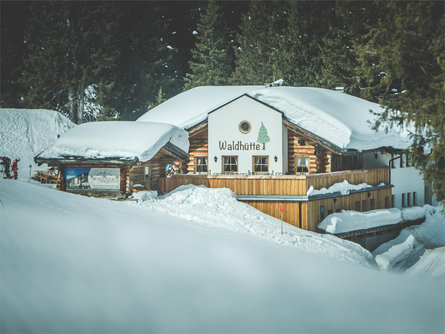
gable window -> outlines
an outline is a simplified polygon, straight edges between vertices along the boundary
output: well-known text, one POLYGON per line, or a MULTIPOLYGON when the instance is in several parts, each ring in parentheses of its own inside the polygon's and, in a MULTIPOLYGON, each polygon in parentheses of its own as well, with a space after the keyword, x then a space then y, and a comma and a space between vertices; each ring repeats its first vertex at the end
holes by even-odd
POLYGON ((237 173, 238 171, 238 157, 236 156, 223 156, 223 173, 237 173))
POLYGON ((251 128, 251 124, 247 121, 243 120, 245 121, 240 122, 239 127, 240 132, 244 134, 246 134, 250 132, 251 128))
POLYGON ((269 165, 268 161, 268 156, 254 156, 253 159, 253 169, 255 173, 268 173, 268 169, 269 165))
POLYGON ((208 162, 207 164, 208 157, 206 156, 202 156, 204 157, 195 157, 195 173, 207 173, 208 171, 208 162))
POLYGON ((297 162, 297 172, 300 173, 307 173, 308 171, 308 158, 300 157, 298 157, 296 158, 297 162))

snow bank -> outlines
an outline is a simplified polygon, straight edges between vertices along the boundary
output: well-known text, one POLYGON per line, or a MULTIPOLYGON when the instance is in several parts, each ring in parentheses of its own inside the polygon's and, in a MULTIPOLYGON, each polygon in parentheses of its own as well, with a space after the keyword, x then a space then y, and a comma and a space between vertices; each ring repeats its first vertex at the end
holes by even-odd
POLYGON ((150 201, 156 199, 158 195, 157 191, 140 191, 132 194, 132 199, 143 202, 144 201, 150 201))
POLYGON ((342 181, 344 182, 336 183, 327 189, 325 188, 324 187, 318 190, 314 190, 314 187, 311 185, 307 192, 307 196, 313 196, 334 193, 339 192, 343 195, 347 195, 349 194, 351 190, 356 190, 354 191, 370 188, 374 187, 373 186, 363 183, 357 185, 349 184, 347 180, 342 181))
POLYGON ((154 108, 139 118, 138 121, 150 121, 170 123, 181 127, 187 128, 207 119, 207 113, 228 102, 242 95, 247 94, 283 112, 286 117, 293 123, 325 139, 341 148, 364 150, 387 146, 403 149, 407 148, 410 143, 408 132, 401 129, 392 129, 385 133, 372 130, 368 121, 374 123, 370 110, 379 113, 384 111, 379 105, 347 94, 326 89, 299 87, 270 87, 266 88, 259 86, 215 86, 211 87, 197 87, 182 93, 154 108))
POLYGON ((365 212, 349 211, 345 210, 341 212, 332 214, 326 217, 318 226, 319 229, 328 233, 335 234, 344 233, 356 230, 372 228, 387 225, 397 224, 402 221, 402 217, 401 210, 396 208, 392 208, 390 209, 382 209, 365 212))
MULTIPOLYGON (((319 238, 313 233, 294 233, 294 244, 309 244, 316 250, 325 248, 333 252, 331 258, 305 252, 295 246, 275 244, 255 236, 208 225, 206 229, 181 214, 186 203, 204 203, 178 192, 158 202, 159 211, 131 203, 95 199, 47 189, 30 183, 0 180, 0 262, 1 332, 71 333, 114 332, 202 332, 290 332, 367 332, 371 333, 388 332, 439 333, 443 331, 444 281, 427 281, 412 277, 399 277, 333 259, 351 248, 352 243, 343 243, 344 248, 331 246, 334 242, 328 238, 319 238), (168 212, 159 206, 166 205, 168 198, 175 203, 185 203, 168 212)), ((265 226, 266 218, 258 213, 255 220, 251 210, 237 212, 240 206, 232 206, 232 210, 224 212, 226 219, 219 224, 240 219, 247 214, 244 227, 265 226)), ((204 213, 207 208, 219 208, 215 202, 201 208, 192 205, 188 212, 204 213)), ((231 195, 226 193, 227 211, 231 195)), ((213 199, 221 199, 215 192, 213 199)), ((216 224, 216 217, 208 217, 216 224)))
POLYGON ((425 249, 424 253, 414 265, 407 269, 404 273, 405 275, 416 276, 425 276, 433 278, 445 278, 445 247, 441 247, 433 249, 425 249))
POLYGON ((281 235, 280 227, 281 221, 263 213, 248 205, 236 200, 236 196, 231 190, 223 188, 219 189, 209 189, 204 186, 184 185, 165 195, 159 197, 156 201, 142 202, 133 205, 153 211, 157 213, 173 215, 192 224, 197 225, 206 230, 220 229, 257 237, 263 240, 318 254, 324 254, 335 258, 369 267, 376 266, 371 253, 357 244, 328 235, 324 235, 302 230, 285 223, 284 234, 281 235))
POLYGON ((19 167, 18 178, 22 180, 29 180, 29 165, 31 165, 32 173, 43 168, 37 166, 34 162, 34 157, 53 144, 59 136, 75 126, 71 121, 56 111, 39 109, 12 109, 0 108, 0 156, 6 156, 10 158, 12 162, 16 157, 20 159, 18 166, 19 167))
POLYGON ((344 210, 340 212, 329 215, 318 225, 319 229, 328 233, 335 234, 345 233, 357 230, 374 228, 377 227, 401 223, 407 221, 412 221, 424 219, 426 214, 424 207, 410 207, 401 210, 397 208, 370 210, 372 211, 362 212, 344 210))
POLYGON ((151 159, 166 143, 170 142, 182 150, 187 153, 189 148, 188 133, 184 130, 170 124, 161 123, 118 121, 110 121, 108 122, 95 122, 82 124, 73 129, 60 138, 52 147, 41 154, 40 158, 61 158, 64 156, 78 156, 90 158, 132 158, 136 157, 141 161, 146 161, 151 159))
POLYGON ((437 209, 425 204, 426 219, 423 224, 415 226, 411 226, 402 230, 398 237, 380 246, 373 252, 376 262, 381 269, 386 270, 403 271, 412 266, 424 253, 426 249, 431 249, 445 246, 445 216, 437 209))

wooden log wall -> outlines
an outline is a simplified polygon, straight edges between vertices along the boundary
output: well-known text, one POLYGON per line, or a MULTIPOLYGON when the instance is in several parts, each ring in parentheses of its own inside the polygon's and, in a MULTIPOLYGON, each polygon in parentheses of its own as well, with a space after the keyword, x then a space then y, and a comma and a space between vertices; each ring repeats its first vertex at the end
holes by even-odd
MULTIPOLYGON (((307 230, 308 228, 308 221, 307 210, 308 202, 302 202, 301 204, 297 202, 259 201, 243 201, 244 203, 248 204, 262 212, 281 220, 281 213, 279 209, 280 205, 283 205, 283 221, 300 228, 307 230), (301 207, 301 224, 300 221, 300 205, 301 207)), ((279 222, 277 222, 277 228, 279 231, 280 227, 279 222)))
POLYGON ((288 174, 297 174, 297 157, 305 157, 309 158, 309 173, 316 173, 317 169, 315 151, 315 143, 300 135, 294 131, 288 128, 288 174), (300 140, 304 140, 304 145, 301 145, 297 142, 300 140))
MULTIPOLYGON (((120 192, 121 194, 125 194, 130 193, 130 175, 129 171, 130 169, 128 165, 124 165, 120 166, 120 192)), ((95 168, 97 167, 95 166, 94 166, 95 168)))
POLYGON ((307 229, 311 231, 316 231, 318 225, 321 221, 320 212, 320 207, 324 205, 324 218, 326 218, 329 214, 343 210, 367 211, 371 210, 371 200, 374 204, 374 209, 381 209, 386 208, 385 204, 390 203, 391 193, 392 195, 391 188, 385 188, 387 189, 372 190, 374 191, 356 193, 346 196, 310 201, 307 207, 307 229), (386 202, 384 198, 388 198, 386 202))
POLYGON ((187 167, 187 174, 191 174, 195 173, 195 157, 199 157, 208 156, 208 125, 206 125, 198 131, 191 134, 190 133, 189 140, 190 145, 189 150, 189 159, 186 163, 187 167))

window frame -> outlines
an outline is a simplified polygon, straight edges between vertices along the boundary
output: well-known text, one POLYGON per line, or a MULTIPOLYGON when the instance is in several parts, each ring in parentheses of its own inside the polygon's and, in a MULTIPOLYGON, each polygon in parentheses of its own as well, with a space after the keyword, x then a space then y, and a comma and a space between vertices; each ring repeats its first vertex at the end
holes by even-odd
POLYGON ((309 157, 301 156, 296 156, 295 159, 295 172, 298 173, 309 173, 309 157), (305 158, 307 161, 307 171, 301 171, 297 170, 299 169, 298 160, 301 159, 304 161, 305 158))
MULTIPOLYGON (((238 162, 239 164, 238 155, 226 155, 221 157, 222 170, 222 174, 237 174, 239 173, 239 169, 238 162), (236 171, 225 171, 224 167, 225 165, 225 159, 227 158, 235 158, 236 160, 236 171)), ((229 164, 230 166, 234 166, 233 164, 229 164)))
MULTIPOLYGON (((194 165, 194 173, 197 174, 208 174, 208 156, 195 156, 194 159, 195 164, 194 165), (205 163, 206 169, 206 171, 205 172, 201 171, 198 171, 198 159, 202 159, 205 158, 206 160, 206 165, 205 163)), ((202 166, 202 164, 199 165, 202 166)))
MULTIPOLYGON (((252 170, 254 174, 268 174, 269 172, 269 156, 267 155, 263 155, 259 156, 252 156, 252 170), (264 159, 263 158, 267 159, 267 170, 265 171, 256 171, 255 166, 256 166, 255 161, 256 158, 264 159)), ((264 166, 266 164, 261 163, 260 166, 264 166)))

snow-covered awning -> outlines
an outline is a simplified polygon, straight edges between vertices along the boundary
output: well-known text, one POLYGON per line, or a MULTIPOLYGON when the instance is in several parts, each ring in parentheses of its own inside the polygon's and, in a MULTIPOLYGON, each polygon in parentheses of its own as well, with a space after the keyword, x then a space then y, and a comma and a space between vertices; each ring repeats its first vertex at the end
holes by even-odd
POLYGON ((188 134, 185 130, 170 124, 149 122, 109 121, 107 122, 99 122, 85 123, 77 126, 60 137, 53 146, 38 155, 35 159, 38 163, 50 160, 62 160, 66 161, 72 159, 87 161, 106 160, 117 162, 124 162, 147 161, 151 159, 163 148, 174 154, 179 158, 183 159, 187 158, 189 145, 188 134))

